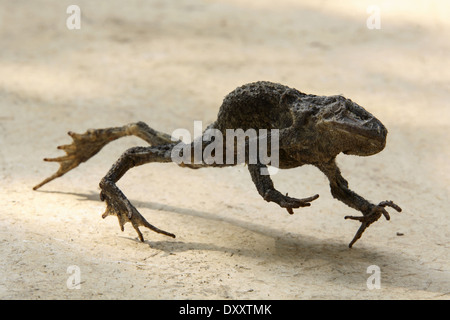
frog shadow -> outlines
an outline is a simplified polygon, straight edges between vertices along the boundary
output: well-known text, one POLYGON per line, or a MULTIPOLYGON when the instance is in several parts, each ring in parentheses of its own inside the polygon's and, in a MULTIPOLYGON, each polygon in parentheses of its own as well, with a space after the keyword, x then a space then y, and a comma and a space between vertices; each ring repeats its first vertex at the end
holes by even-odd
MULTIPOLYGON (((270 263, 287 265, 292 264, 293 268, 312 261, 317 261, 317 265, 301 268, 302 272, 311 272, 315 277, 330 278, 330 272, 339 275, 332 280, 340 282, 346 287, 364 282, 369 276, 367 267, 375 265, 383 269, 384 284, 393 287, 402 287, 409 290, 426 290, 446 294, 440 289, 424 285, 423 277, 414 277, 414 274, 432 273, 439 278, 443 274, 433 269, 428 269, 416 259, 405 254, 399 255, 397 251, 386 249, 381 250, 368 246, 355 246, 349 249, 346 243, 338 240, 331 242, 329 238, 325 239, 297 234, 286 234, 274 227, 228 216, 199 210, 185 208, 153 202, 129 199, 138 208, 145 208, 193 218, 190 222, 195 223, 194 217, 216 221, 218 230, 211 230, 211 234, 220 233, 223 228, 223 224, 229 224, 247 231, 270 237, 274 240, 274 250, 267 250, 266 246, 257 244, 251 248, 237 245, 228 246, 215 243, 180 241, 175 239, 165 240, 145 240, 144 243, 153 249, 169 254, 193 251, 216 251, 225 253, 230 257, 235 256, 246 256, 267 263, 270 270, 270 263), (407 282, 404 276, 397 276, 403 273, 409 275, 407 282), (323 267, 323 274, 319 269, 323 267)), ((38 191, 43 192, 72 195, 83 201, 100 201, 98 193, 80 193, 56 191, 38 191)), ((122 238, 141 243, 137 238, 122 236, 122 238)))

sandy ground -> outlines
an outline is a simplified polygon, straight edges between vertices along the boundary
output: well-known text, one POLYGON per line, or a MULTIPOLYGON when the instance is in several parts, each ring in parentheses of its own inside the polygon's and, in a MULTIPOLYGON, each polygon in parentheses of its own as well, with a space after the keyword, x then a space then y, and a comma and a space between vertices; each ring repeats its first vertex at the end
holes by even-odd
POLYGON ((0 5, 0 153, 0 299, 448 299, 450 291, 449 242, 449 200, 450 168, 449 160, 450 6, 443 1, 316 1, 211 0, 169 1, 15 1, 1 0, 0 5), (319 193, 320 197, 310 208, 298 209, 293 217, 274 204, 263 201, 255 189, 246 168, 187 170, 172 164, 147 165, 129 171, 117 184, 150 222, 177 235, 176 240, 145 230, 146 243, 140 243, 129 223, 122 233, 115 218, 100 219, 105 207, 98 197, 98 183, 112 164, 129 147, 146 144, 134 136, 113 142, 88 162, 36 192, 32 187, 57 169, 58 164, 42 162, 42 158, 63 155, 55 146, 71 142, 67 131, 83 132, 89 128, 111 127, 141 120, 158 130, 169 133, 178 128, 193 130, 193 121, 214 122, 223 97, 239 85, 258 80, 280 82, 305 92, 323 95, 343 94, 375 114, 390 129, 386 150, 372 157, 338 156, 338 162, 352 189, 376 203, 390 198, 404 208, 402 214, 391 210, 392 221, 381 221, 370 227, 351 251, 347 246, 359 224, 342 218, 357 213, 331 197, 326 179, 314 166, 281 171, 272 177, 278 190, 300 198, 319 193), (74 2, 81 7, 81 30, 68 30, 66 8, 74 2), (367 9, 372 3, 380 7, 381 29, 367 29, 367 9), (380 268, 380 288, 369 290, 367 267, 374 265, 380 268), (71 280, 80 275, 80 289, 70 289, 71 280), (75 265, 79 273, 70 272, 75 265))

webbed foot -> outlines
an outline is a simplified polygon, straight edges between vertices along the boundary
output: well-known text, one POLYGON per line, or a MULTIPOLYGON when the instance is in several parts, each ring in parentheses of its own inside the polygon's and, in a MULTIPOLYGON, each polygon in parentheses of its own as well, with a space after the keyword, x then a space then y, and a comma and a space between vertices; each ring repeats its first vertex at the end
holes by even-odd
POLYGON ((36 190, 45 184, 63 175, 69 171, 77 167, 81 163, 86 161, 100 151, 104 145, 105 145, 111 140, 103 138, 103 134, 106 130, 98 129, 100 130, 91 130, 86 131, 84 134, 79 134, 69 131, 68 134, 73 140, 72 144, 58 146, 57 148, 66 152, 65 156, 53 158, 44 158, 44 161, 51 162, 58 162, 60 166, 56 173, 47 178, 37 185, 32 188, 36 190))
POLYGON ((356 220, 361 222, 361 225, 352 240, 349 244, 350 249, 356 241, 360 238, 364 232, 370 225, 376 221, 383 215, 387 219, 385 220, 390 220, 390 216, 385 207, 388 206, 393 208, 397 211, 401 213, 402 209, 392 201, 381 201, 378 205, 374 205, 371 209, 370 213, 366 215, 360 216, 346 216, 343 218, 347 219, 356 220))

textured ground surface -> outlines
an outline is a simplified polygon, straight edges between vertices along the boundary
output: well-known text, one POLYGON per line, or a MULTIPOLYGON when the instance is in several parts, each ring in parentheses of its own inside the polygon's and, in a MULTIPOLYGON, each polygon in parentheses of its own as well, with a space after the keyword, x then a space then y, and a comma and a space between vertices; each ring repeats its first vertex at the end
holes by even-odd
POLYGON ((450 47, 449 8, 442 0, 416 3, 409 1, 347 1, 345 6, 336 6, 335 1, 276 1, 177 1, 75 1, 82 9, 81 30, 66 29, 68 1, 1 1, 0 6, 0 229, 0 299, 98 299, 105 298, 186 299, 353 299, 448 299, 450 290, 449 259, 449 221, 450 149, 448 144, 449 120, 450 47), (169 133, 178 128, 193 130, 193 120, 202 120, 206 125, 215 119, 223 97, 238 85, 257 80, 280 82, 305 92, 326 95, 341 94, 364 106, 389 128, 388 145, 381 154, 365 158, 338 156, 340 166, 352 189, 375 202, 391 199, 403 207, 403 212, 370 227, 351 251, 347 246, 359 224, 342 218, 357 213, 331 197, 326 178, 313 166, 278 172, 273 178, 277 189, 300 198, 319 193, 321 197, 309 208, 299 209, 293 216, 260 198, 245 167, 191 171, 169 164, 148 165, 131 170, 118 184, 149 222, 178 235, 175 240, 145 230, 146 243, 139 243, 129 223, 122 234, 115 218, 100 219, 105 207, 98 197, 98 182, 126 148, 144 144, 138 138, 125 138, 107 146, 98 156, 37 192, 30 188, 57 169, 56 164, 42 162, 42 158, 62 155, 55 146, 71 142, 66 132, 114 126, 141 120, 155 128, 169 133), (381 10, 381 30, 369 30, 366 26, 368 4, 377 4, 381 10), (369 265, 380 267, 380 289, 369 290, 366 284, 369 265), (79 267, 81 289, 67 289, 68 266, 79 267))

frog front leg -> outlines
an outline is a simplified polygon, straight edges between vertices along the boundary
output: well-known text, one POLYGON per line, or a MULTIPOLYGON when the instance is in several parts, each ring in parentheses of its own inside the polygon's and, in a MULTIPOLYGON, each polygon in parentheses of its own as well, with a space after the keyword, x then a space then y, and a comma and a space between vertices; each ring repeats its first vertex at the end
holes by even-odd
POLYGON ((360 221, 361 225, 351 242, 349 244, 350 249, 356 241, 361 237, 363 233, 371 224, 379 219, 383 215, 388 220, 390 220, 390 216, 385 207, 391 207, 401 213, 402 209, 392 201, 383 201, 376 205, 371 203, 356 193, 349 189, 347 181, 343 178, 339 169, 334 159, 331 161, 324 164, 318 165, 318 168, 326 175, 330 182, 331 193, 333 197, 341 201, 350 207, 362 212, 363 216, 346 216, 343 218, 360 221))
POLYGON ((277 203, 280 207, 285 208, 289 214, 293 214, 293 208, 306 207, 311 205, 310 202, 315 200, 320 196, 317 194, 307 198, 299 199, 290 197, 286 194, 284 196, 282 193, 275 189, 272 181, 269 175, 265 175, 261 174, 261 169, 268 169, 265 165, 259 163, 257 164, 249 164, 248 169, 251 175, 253 181, 259 193, 265 200, 269 202, 273 202, 277 203))

